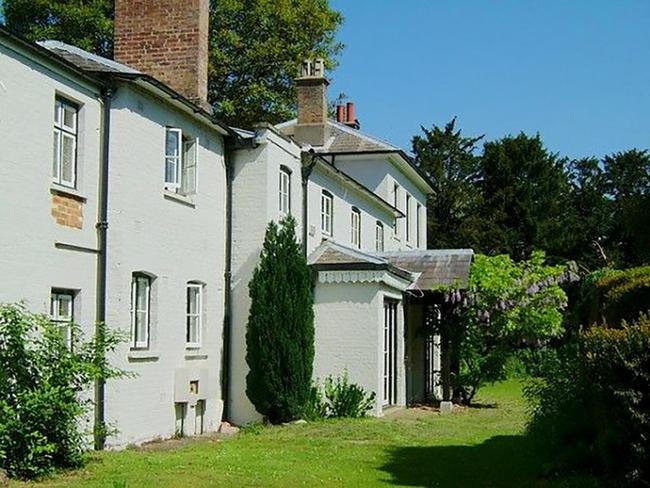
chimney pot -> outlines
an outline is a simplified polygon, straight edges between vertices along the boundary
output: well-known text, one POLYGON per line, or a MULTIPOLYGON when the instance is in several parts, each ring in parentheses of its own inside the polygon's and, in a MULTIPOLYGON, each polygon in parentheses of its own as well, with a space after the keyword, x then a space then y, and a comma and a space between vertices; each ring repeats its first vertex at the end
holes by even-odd
POLYGON ((345 111, 345 106, 341 104, 338 104, 336 108, 336 118, 337 122, 341 123, 345 123, 346 119, 345 117, 346 109, 345 111))
POLYGON ((355 114, 355 107, 353 102, 348 102, 347 105, 347 111, 346 109, 347 115, 347 123, 354 123, 356 119, 355 114))

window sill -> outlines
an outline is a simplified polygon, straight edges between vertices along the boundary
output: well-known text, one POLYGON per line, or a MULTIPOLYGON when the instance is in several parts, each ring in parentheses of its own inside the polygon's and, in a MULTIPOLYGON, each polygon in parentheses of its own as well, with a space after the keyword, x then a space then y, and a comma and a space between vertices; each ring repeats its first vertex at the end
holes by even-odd
POLYGON ((128 361, 158 361, 160 355, 157 351, 143 350, 130 350, 128 354, 128 361))
POLYGON ((188 347, 186 350, 184 357, 187 360, 204 360, 208 358, 208 354, 201 351, 197 349, 193 349, 188 347))
POLYGON ((87 197, 80 193, 77 189, 64 186, 60 184, 52 182, 50 186, 50 193, 62 195, 67 196, 84 203, 87 201, 87 197))
POLYGON ((165 199, 172 200, 190 207, 195 208, 196 206, 192 197, 184 195, 165 189, 163 191, 163 196, 165 199))

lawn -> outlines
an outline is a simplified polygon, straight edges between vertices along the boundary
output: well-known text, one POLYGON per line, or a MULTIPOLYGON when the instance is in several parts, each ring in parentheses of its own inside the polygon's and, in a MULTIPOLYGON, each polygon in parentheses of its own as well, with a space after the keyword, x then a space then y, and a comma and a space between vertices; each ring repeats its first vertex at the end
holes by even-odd
POLYGON ((381 419, 327 421, 298 425, 247 429, 237 437, 225 440, 210 438, 193 441, 178 449, 146 450, 136 449, 95 454, 86 468, 78 472, 60 475, 36 484, 14 483, 11 487, 99 487, 118 488, 154 487, 263 486, 267 487, 328 486, 593 486, 587 480, 580 478, 548 480, 540 476, 543 458, 523 433, 526 406, 521 395, 521 383, 508 381, 484 389, 479 395, 477 408, 462 409, 446 416, 420 409, 396 411, 381 419))

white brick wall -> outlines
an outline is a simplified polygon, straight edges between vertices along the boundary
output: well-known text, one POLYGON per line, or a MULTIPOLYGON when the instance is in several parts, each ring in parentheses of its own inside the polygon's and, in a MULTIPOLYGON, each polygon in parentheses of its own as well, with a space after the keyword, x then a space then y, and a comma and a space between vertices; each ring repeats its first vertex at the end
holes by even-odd
POLYGON ((224 293, 225 206, 226 190, 223 139, 213 129, 128 86, 121 86, 113 99, 111 128, 108 251, 108 325, 128 331, 130 327, 130 288, 132 273, 141 271, 155 275, 152 287, 152 314, 149 352, 132 353, 129 344, 124 344, 112 358, 116 365, 136 374, 136 378, 110 381, 107 386, 106 399, 107 422, 116 424, 120 432, 110 443, 117 446, 144 441, 156 437, 171 437, 175 432, 174 378, 177 370, 188 368, 198 377, 200 371, 207 372, 207 383, 198 386, 207 399, 204 427, 207 431, 216 430, 221 422, 222 406, 220 387, 224 293), (177 127, 199 139, 198 174, 198 190, 190 205, 165 196, 164 179, 165 126, 177 127), (202 346, 199 350, 185 349, 186 283, 193 280, 204 283, 202 346))

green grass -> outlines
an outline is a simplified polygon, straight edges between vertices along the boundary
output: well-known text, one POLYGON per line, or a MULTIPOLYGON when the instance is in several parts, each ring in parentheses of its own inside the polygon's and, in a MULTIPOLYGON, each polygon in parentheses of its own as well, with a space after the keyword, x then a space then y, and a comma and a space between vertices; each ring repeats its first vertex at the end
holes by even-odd
MULTIPOLYGON (((592 486, 586 478, 545 479, 541 477, 543 458, 523 433, 526 407, 521 395, 521 384, 514 380, 484 388, 477 399, 479 407, 459 410, 447 416, 416 409, 394 413, 383 419, 338 420, 287 426, 249 429, 235 438, 224 440, 198 440, 178 449, 155 451, 132 450, 94 454, 87 467, 75 473, 63 474, 35 484, 39 487, 100 487, 117 488, 156 487, 263 486, 267 487, 322 486, 544 486, 592 486)), ((13 483, 12 487, 32 486, 24 483, 13 483)))

